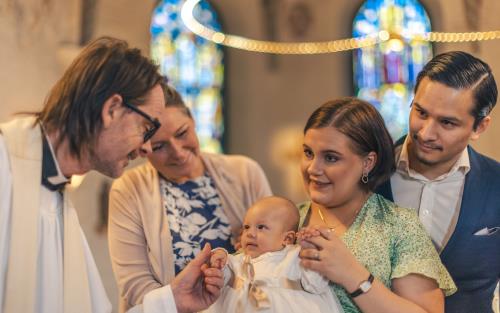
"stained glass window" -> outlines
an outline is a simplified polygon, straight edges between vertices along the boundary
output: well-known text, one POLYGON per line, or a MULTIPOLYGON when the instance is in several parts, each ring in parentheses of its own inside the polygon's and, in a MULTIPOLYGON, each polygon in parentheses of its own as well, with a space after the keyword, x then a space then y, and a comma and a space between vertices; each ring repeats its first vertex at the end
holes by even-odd
MULTIPOLYGON (((161 73, 168 77, 169 81, 180 93, 191 110, 196 123, 196 129, 202 150, 212 152, 222 152, 222 142, 224 127, 222 95, 221 94, 224 77, 223 52, 220 46, 192 34, 184 25, 181 18, 181 10, 184 0, 165 0, 160 2, 154 11, 150 28, 152 40, 151 47, 152 58, 159 64, 161 73)), ((197 20, 215 30, 221 30, 216 13, 207 1, 202 1, 196 7, 194 14, 197 20)))
POLYGON ((386 31, 389 35, 389 40, 373 47, 364 48, 355 50, 353 55, 354 79, 355 92, 357 96, 374 104, 381 113, 393 138, 397 139, 407 132, 409 111, 416 77, 422 68, 432 57, 432 46, 427 42, 414 38, 418 34, 422 34, 431 30, 430 20, 422 5, 416 0, 366 0, 353 20, 353 36, 356 37, 386 31))

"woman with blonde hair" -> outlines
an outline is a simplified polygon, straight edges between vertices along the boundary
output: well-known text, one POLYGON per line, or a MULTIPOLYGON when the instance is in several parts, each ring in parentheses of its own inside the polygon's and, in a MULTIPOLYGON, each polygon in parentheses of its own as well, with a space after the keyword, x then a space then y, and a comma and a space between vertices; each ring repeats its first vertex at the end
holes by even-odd
POLYGON ((238 239, 246 209, 262 197, 271 195, 271 190, 264 172, 256 162, 245 156, 213 154, 201 152, 195 129, 194 121, 189 110, 176 90, 166 84, 164 91, 166 105, 160 117, 161 128, 151 139, 153 153, 148 156, 149 162, 126 172, 121 178, 115 181, 110 192, 109 215, 109 242, 112 265, 118 284, 120 296, 120 311, 123 312, 135 305, 142 303, 143 297, 147 292, 168 284, 201 249, 205 243, 210 243, 212 247, 221 247, 233 252, 238 239))

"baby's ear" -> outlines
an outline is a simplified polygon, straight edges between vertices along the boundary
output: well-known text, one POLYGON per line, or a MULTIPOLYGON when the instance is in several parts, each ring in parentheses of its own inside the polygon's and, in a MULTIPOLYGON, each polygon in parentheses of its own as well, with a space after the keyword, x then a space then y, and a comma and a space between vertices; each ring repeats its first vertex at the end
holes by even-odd
POLYGON ((290 244, 294 244, 295 242, 296 235, 295 231, 287 231, 283 240, 283 246, 289 245, 290 244))

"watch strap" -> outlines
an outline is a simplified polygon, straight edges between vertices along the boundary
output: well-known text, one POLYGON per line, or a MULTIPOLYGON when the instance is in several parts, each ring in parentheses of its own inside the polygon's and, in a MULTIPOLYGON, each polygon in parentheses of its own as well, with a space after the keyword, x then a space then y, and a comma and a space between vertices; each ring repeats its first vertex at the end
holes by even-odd
POLYGON ((372 275, 371 272, 367 280, 360 283, 360 286, 356 290, 349 294, 351 298, 354 298, 364 293, 366 292, 362 290, 361 285, 366 282, 369 282, 371 284, 373 283, 374 279, 373 273, 372 275))

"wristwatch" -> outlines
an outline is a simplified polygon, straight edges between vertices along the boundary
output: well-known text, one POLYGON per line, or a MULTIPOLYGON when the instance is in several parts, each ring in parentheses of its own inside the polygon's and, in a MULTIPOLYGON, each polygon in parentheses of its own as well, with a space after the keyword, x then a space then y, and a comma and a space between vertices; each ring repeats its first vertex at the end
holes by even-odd
POLYGON ((349 294, 351 298, 354 298, 362 294, 366 293, 371 289, 374 278, 374 277, 370 272, 368 279, 360 283, 359 287, 356 290, 349 294))

